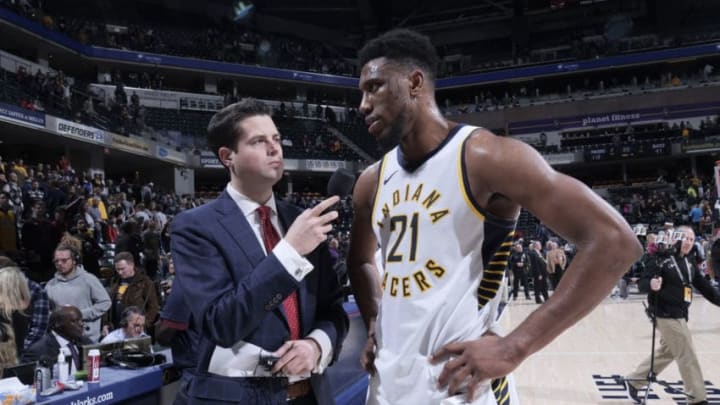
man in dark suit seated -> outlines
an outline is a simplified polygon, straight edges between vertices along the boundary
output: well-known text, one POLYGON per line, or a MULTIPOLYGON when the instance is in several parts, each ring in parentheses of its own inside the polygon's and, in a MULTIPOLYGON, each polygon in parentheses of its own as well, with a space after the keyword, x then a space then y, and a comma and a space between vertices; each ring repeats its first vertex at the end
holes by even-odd
POLYGON ((55 309, 51 314, 49 320, 49 330, 43 337, 28 348, 23 355, 22 362, 28 362, 37 361, 41 359, 46 359, 50 363, 55 363, 60 352, 63 348, 66 353, 71 355, 72 359, 68 360, 71 375, 82 368, 80 357, 80 346, 94 343, 88 338, 83 336, 84 329, 83 326, 82 315, 79 309, 73 306, 67 305, 55 309))
POLYGON ((272 187, 283 177, 284 165, 280 135, 265 104, 255 100, 244 100, 220 110, 211 120, 208 127, 208 143, 230 174, 230 181, 221 195, 208 204, 180 213, 173 221, 171 242, 176 274, 173 290, 179 289, 201 332, 197 348, 198 362, 196 370, 183 374, 176 403, 185 404, 334 404, 333 392, 323 371, 338 355, 350 324, 342 306, 343 294, 332 264, 326 240, 338 211, 323 212, 340 199, 334 196, 305 211, 276 199, 272 187), (276 361, 269 357, 260 362, 262 349, 277 357, 276 361))

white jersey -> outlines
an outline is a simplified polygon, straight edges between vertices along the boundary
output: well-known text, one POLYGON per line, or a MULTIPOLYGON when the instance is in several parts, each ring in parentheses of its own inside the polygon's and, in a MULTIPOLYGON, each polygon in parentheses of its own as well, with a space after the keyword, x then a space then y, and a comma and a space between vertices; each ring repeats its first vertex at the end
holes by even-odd
MULTIPOLYGON (((383 292, 376 327, 378 345, 375 363, 378 372, 370 383, 368 403, 381 405, 460 403, 448 398, 447 390, 438 390, 435 384, 444 364, 430 365, 428 357, 447 343, 476 339, 495 326, 496 307, 514 232, 515 221, 497 218, 485 212, 473 199, 468 189, 463 153, 465 141, 477 127, 458 125, 438 148, 415 167, 409 167, 403 160, 399 148, 393 149, 382 159, 371 221, 381 248, 383 292)), ((515 403, 509 398, 517 398, 508 377, 486 383, 474 404, 490 405, 515 403)))

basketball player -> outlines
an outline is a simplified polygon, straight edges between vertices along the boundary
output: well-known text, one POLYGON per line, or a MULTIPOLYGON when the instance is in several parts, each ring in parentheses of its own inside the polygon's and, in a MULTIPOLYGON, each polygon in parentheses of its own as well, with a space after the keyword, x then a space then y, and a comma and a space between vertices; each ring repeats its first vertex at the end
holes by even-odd
POLYGON ((626 221, 610 206, 580 182, 554 171, 535 150, 520 141, 496 136, 484 129, 445 120, 438 108, 433 90, 438 56, 428 38, 409 30, 393 30, 367 43, 360 52, 362 100, 360 106, 369 131, 387 151, 383 159, 362 172, 354 191, 355 214, 350 245, 350 277, 369 335, 361 363, 371 374, 368 404, 434 404, 467 403, 488 405, 517 403, 512 381, 506 376, 526 358, 536 352, 592 310, 641 254, 641 247, 626 221), (578 246, 578 253, 553 296, 506 337, 500 336, 493 323, 493 312, 521 205, 559 234, 578 246), (379 245, 384 274, 376 272, 374 255, 379 245))

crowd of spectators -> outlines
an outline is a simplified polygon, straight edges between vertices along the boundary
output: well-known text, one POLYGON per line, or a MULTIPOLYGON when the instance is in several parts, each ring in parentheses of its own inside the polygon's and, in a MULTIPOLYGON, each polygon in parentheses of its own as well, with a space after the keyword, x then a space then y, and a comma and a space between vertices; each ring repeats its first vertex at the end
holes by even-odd
MULTIPOLYGON (((198 205, 203 201, 186 197, 181 198, 168 193, 154 193, 152 181, 142 186, 128 183, 124 178, 117 183, 110 179, 103 181, 101 174, 94 177, 69 175, 60 177, 55 170, 47 170, 48 165, 39 164, 36 169, 26 167, 22 159, 2 164, 4 172, 0 174, 0 187, 3 191, 5 213, 12 212, 16 228, 15 235, 38 235, 28 238, 26 243, 3 232, 3 242, 16 240, 21 246, 47 245, 30 249, 30 261, 34 262, 35 251, 48 251, 59 239, 64 231, 68 230, 88 242, 82 249, 92 254, 90 247, 137 236, 136 222, 144 223, 145 231, 153 225, 159 226, 165 239, 167 235, 168 218, 181 209, 198 205), (60 229, 45 233, 45 220, 51 219, 51 225, 60 229), (52 241, 44 243, 43 238, 54 235, 52 241)), ((625 197, 615 197, 614 203, 630 222, 643 222, 658 224, 666 220, 682 222, 681 213, 690 214, 687 204, 681 197, 668 197, 667 192, 655 192, 645 197, 641 194, 634 195, 629 200, 625 197), (657 205, 659 201, 676 201, 678 205, 657 205), (647 217, 645 212, 651 212, 654 217, 647 217)), ((713 189, 709 183, 693 178, 689 186, 686 178, 682 178, 679 187, 687 191, 689 203, 699 203, 707 209, 708 205, 703 199, 714 201, 713 189)), ((286 196, 296 204, 302 206, 312 206, 322 198, 321 194, 305 193, 286 196)), ((342 232, 346 231, 349 224, 351 204, 346 200, 341 206, 344 213, 339 224, 342 232)), ((139 259, 142 248, 129 248, 139 259)), ((657 180, 658 184, 667 184, 668 179, 663 175, 657 180)), ((205 198, 211 198, 217 195, 218 191, 205 193, 205 198)), ((698 234, 707 234, 707 225, 705 231, 698 234)), ((2 250, 8 250, 6 243, 2 250)), ((166 240, 162 245, 167 249, 166 240)))
MULTIPOLYGON (((45 5, 47 12, 35 7, 23 7, 7 1, 3 4, 28 17, 36 20, 46 28, 63 33, 83 44, 167 55, 190 57, 251 65, 258 65, 313 72, 355 76, 357 72, 353 63, 347 61, 344 57, 350 56, 350 50, 333 47, 327 43, 257 31, 229 20, 204 20, 198 16, 191 18, 167 9, 166 21, 175 22, 161 24, 122 18, 123 10, 117 10, 112 21, 101 21, 83 14, 82 10, 73 11, 65 9, 55 10, 51 4, 45 5)), ((158 89, 162 87, 162 78, 139 75, 137 79, 138 84, 152 86, 153 80, 158 89)))
POLYGON ((660 91, 668 91, 710 85, 718 85, 719 78, 715 70, 715 59, 682 65, 675 65, 672 72, 664 66, 656 66, 644 67, 639 70, 633 68, 580 75, 574 75, 561 78, 511 84, 506 83, 442 92, 440 102, 443 113, 450 116, 478 112, 502 110, 554 103, 571 102, 599 98, 641 94, 660 91))
POLYGON ((190 196, 179 196, 173 193, 157 190, 152 182, 127 181, 124 177, 116 180, 105 178, 100 172, 92 175, 75 171, 66 157, 62 156, 55 164, 40 163, 27 165, 22 158, 3 163, 0 158, 0 184, 3 218, 0 242, 0 251, 8 253, 30 269, 32 278, 42 283, 52 277, 52 252, 65 234, 72 235, 81 242, 82 261, 87 271, 100 276, 100 268, 104 265, 108 250, 133 252, 139 260, 141 252, 149 260, 158 257, 158 251, 169 252, 168 237, 170 218, 181 210, 199 205, 203 202, 190 196))
MULTIPOLYGON (((100 174, 90 175, 76 172, 67 158, 62 155, 58 162, 28 164, 22 158, 4 162, 0 157, 0 267, 4 276, 8 266, 22 270, 29 298, 22 308, 16 305, 0 309, 7 313, 0 316, 0 332, 18 347, 0 347, 0 368, 16 364, 22 360, 31 361, 46 352, 47 335, 50 331, 83 344, 149 335, 154 337, 154 328, 167 295, 171 290, 174 277, 170 247, 170 228, 173 216, 183 210, 198 206, 219 193, 206 193, 203 199, 161 191, 151 182, 129 181, 123 178, 115 181, 100 174), (56 319, 60 314, 49 315, 53 309, 71 313, 73 326, 56 319), (76 330, 73 325, 78 323, 85 326, 76 330), (75 330, 69 336, 65 328, 75 330)), ((338 275, 347 284, 344 256, 347 250, 349 229, 352 218, 352 202, 347 196, 336 206, 341 215, 328 242, 336 262, 338 275)), ((302 207, 312 207, 324 198, 314 191, 280 196, 302 207)), ((0 307, 8 303, 0 299, 0 307)))
MULTIPOLYGON (((166 111, 144 107, 136 94, 126 90, 124 81, 129 80, 141 86, 162 86, 163 77, 158 72, 153 76, 146 72, 134 72, 121 76, 120 72, 113 72, 110 80, 117 85, 114 96, 107 105, 104 99, 92 94, 84 83, 72 84, 73 80, 66 77, 62 71, 50 76, 38 71, 34 75, 19 68, 14 78, 22 91, 17 102, 23 107, 38 110, 44 109, 86 124, 126 135, 139 135, 154 140, 163 139, 168 145, 187 151, 203 149, 204 130, 192 130, 204 126, 191 111, 180 110, 166 111), (168 114, 177 115, 170 120, 161 117, 168 114), (168 137, 169 133, 179 133, 181 137, 168 137)), ((568 78, 564 86, 556 79, 534 89, 528 85, 506 85, 505 89, 490 87, 473 96, 473 89, 467 89, 458 94, 448 93, 443 111, 447 115, 464 114, 476 111, 486 111, 561 101, 570 101, 598 96, 632 94, 637 91, 650 91, 660 89, 670 89, 702 83, 716 82, 713 65, 704 63, 687 65, 674 73, 667 72, 647 73, 644 78, 631 71, 619 74, 587 76, 583 78, 568 78)), ((375 145, 365 145, 367 138, 362 121, 354 108, 345 107, 345 113, 336 113, 341 109, 316 104, 314 111, 305 103, 282 102, 276 112, 278 116, 297 117, 311 117, 322 120, 346 136, 345 140, 335 136, 333 131, 324 131, 301 133, 288 138, 285 145, 292 155, 296 149, 300 155, 316 158, 362 160, 352 149, 357 146, 370 156, 377 156, 375 145)), ((602 142, 602 136, 596 137, 585 134, 567 134, 561 146, 563 150, 583 144, 611 143, 618 137, 621 142, 625 135, 609 134, 610 142, 602 142)), ((301 123, 293 126, 300 128, 308 125, 301 123)), ((13 82, 12 76, 3 80, 13 82)), ((702 134, 703 130, 692 133, 702 134)))
POLYGON ((693 227, 697 237, 708 239, 714 236, 715 229, 720 226, 720 208, 717 204, 717 190, 711 176, 691 175, 683 172, 672 178, 666 173, 661 173, 657 179, 643 187, 629 188, 616 188, 610 196, 610 201, 623 216, 632 224, 644 224, 646 229, 650 230, 661 229, 665 223, 682 224, 687 224, 693 227))
MULTIPOLYGON (((712 117, 707 117, 701 120, 697 126, 688 121, 680 120, 641 124, 579 130, 575 129, 560 132, 560 145, 547 145, 541 142, 535 147, 542 152, 566 152, 581 151, 591 147, 608 146, 618 151, 626 144, 639 144, 657 142, 681 142, 685 144, 703 142, 708 138, 720 135, 720 115, 712 117)), ((542 134, 538 139, 543 139, 542 134)))
POLYGON ((21 87, 27 91, 29 99, 21 101, 21 106, 31 110, 45 111, 44 105, 49 105, 56 110, 60 110, 70 114, 71 109, 70 90, 71 84, 62 71, 55 74, 44 74, 39 68, 34 75, 22 66, 18 69, 16 78, 21 87))
MULTIPOLYGON (((39 301, 72 305, 77 308, 86 325, 94 325, 85 337, 96 341, 107 335, 115 337, 134 333, 151 335, 167 291, 173 287, 169 229, 173 216, 182 210, 204 204, 203 200, 159 191, 152 182, 145 182, 107 179, 100 175, 76 174, 67 158, 63 156, 54 164, 28 164, 19 158, 0 164, 0 254, 9 256, 19 264, 29 278, 47 286, 34 288, 39 289, 39 301), (64 262, 75 258, 79 265, 74 276, 84 280, 82 288, 92 288, 98 298, 86 303, 71 299, 58 281, 71 278, 64 275, 64 262), (96 314, 94 324, 85 319, 88 314, 96 314)), ((720 223, 720 211, 716 205, 717 195, 711 176, 695 176, 683 173, 673 177, 664 172, 656 181, 643 186, 610 188, 608 200, 632 224, 642 224, 649 230, 660 229, 668 224, 691 224, 701 239, 705 250, 720 223)), ((533 229, 519 229, 518 233, 533 247, 532 252, 546 268, 541 276, 551 281, 550 289, 560 281, 563 270, 572 259, 574 248, 540 224, 533 229)), ((347 196, 337 206, 340 215, 329 243, 336 258, 338 277, 345 279, 344 257, 347 250, 349 229, 352 219, 352 200, 347 196)), ((308 191, 281 196, 300 207, 312 207, 324 198, 322 193, 308 191)), ((545 292, 541 287, 536 294, 536 301, 542 303, 545 292)), ((27 328, 33 322, 32 315, 24 321, 27 328)), ((25 346, 17 350, 21 357, 25 346)), ((47 308, 44 314, 47 329, 47 308)))
MULTIPOLYGON (((204 148, 205 129, 214 112, 210 111, 176 110, 157 108, 147 108, 140 103, 140 99, 136 92, 127 90, 121 81, 116 85, 114 93, 107 104, 105 98, 88 92, 87 88, 71 90, 67 80, 62 72, 46 75, 39 69, 35 75, 30 75, 22 68, 15 74, 6 71, 0 72, 0 83, 9 85, 2 93, 0 100, 15 103, 24 108, 34 111, 46 111, 55 115, 119 134, 140 136, 156 141, 162 139, 179 150, 191 151, 204 148), (59 83, 65 83, 60 93, 53 91, 59 83), (167 135, 173 132, 181 134, 174 141, 167 135), (12 88, 17 91, 11 92, 7 89, 12 88)), ((330 127, 339 127, 341 123, 351 122, 363 125, 355 108, 345 108, 344 113, 338 113, 328 105, 315 104, 311 109, 308 103, 281 102, 275 110, 275 114, 280 124, 288 157, 356 161, 362 160, 353 149, 340 139, 330 127)))
MULTIPOLYGON (((43 10, 24 1, 25 6, 4 0, 0 4, 37 21, 47 28, 59 31, 84 44, 169 55, 183 56, 235 63, 276 67, 296 70, 352 76, 359 75, 353 61, 355 49, 333 46, 328 43, 258 31, 249 26, 226 19, 213 19, 196 16, 192 18, 167 9, 167 21, 174 20, 175 24, 152 22, 130 17, 122 10, 114 10, 112 21, 100 21, 86 10, 57 9, 48 3, 43 10)), ((606 33, 603 23, 580 29, 569 28, 563 32, 535 36, 531 42, 519 47, 513 40, 482 42, 479 53, 469 49, 463 52, 473 62, 459 68, 451 63, 441 66, 441 73, 448 76, 488 70, 504 69, 524 65, 598 58, 611 55, 674 47, 713 40, 720 37, 720 31, 712 26, 694 27, 694 31, 673 35, 658 35, 646 27, 635 33, 629 31, 618 37, 606 33)), ((136 75, 132 83, 143 87, 162 86, 162 79, 145 73, 136 75)))
MULTIPOLYGON (((112 268, 114 252, 129 252, 138 266, 155 281, 160 281, 167 273, 167 259, 170 252, 169 231, 173 216, 182 210, 198 206, 221 193, 220 189, 204 193, 203 197, 182 196, 160 190, 151 182, 127 181, 124 177, 117 180, 106 178, 100 173, 93 175, 77 173, 66 157, 62 156, 56 164, 26 164, 23 158, 4 163, 0 157, 0 250, 27 268, 32 279, 44 283, 53 277, 53 251, 65 236, 72 236, 78 241, 84 269, 101 278, 108 276, 108 267, 112 268)), ((347 200, 338 205, 341 213, 335 236, 345 243, 351 220, 351 203, 347 200)), ((280 196, 304 207, 313 206, 321 200, 320 194, 308 191, 280 196)))
MULTIPOLYGON (((691 257, 716 288, 720 283, 720 271, 717 267, 717 253, 720 248, 720 205, 716 187, 710 175, 692 175, 682 171, 674 176, 662 170, 658 178, 645 183, 629 186, 607 187, 606 199, 628 222, 634 229, 638 238, 646 248, 646 254, 628 270, 612 293, 612 297, 626 299, 629 292, 629 286, 635 284, 658 248, 654 238, 661 232, 672 234, 674 228, 680 225, 690 226, 695 231, 696 241, 691 257)), ((575 253, 575 246, 570 244, 533 218, 518 225, 515 244, 508 269, 508 296, 504 297, 504 302, 516 299, 522 286, 526 299, 530 300, 530 289, 534 290, 536 303, 542 303, 544 291, 557 285, 575 253), (538 282, 543 278, 549 279, 550 283, 538 282), (525 263, 518 266, 518 262, 525 263)), ((532 215, 523 210, 521 217, 532 215)))
POLYGON ((28 110, 52 113, 62 116, 70 116, 74 108, 73 102, 76 102, 71 91, 73 79, 68 77, 61 71, 44 71, 40 69, 33 73, 23 66, 19 66, 16 72, 11 72, 0 70, 0 100, 10 102, 28 110))

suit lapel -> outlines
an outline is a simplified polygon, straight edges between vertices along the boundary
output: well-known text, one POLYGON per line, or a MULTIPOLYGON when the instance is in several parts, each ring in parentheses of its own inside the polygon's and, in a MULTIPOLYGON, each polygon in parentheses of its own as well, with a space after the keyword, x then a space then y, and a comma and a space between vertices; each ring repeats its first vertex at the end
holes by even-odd
MULTIPOLYGON (((255 268, 266 256, 262 247, 258 241, 256 236, 246 218, 226 191, 224 191, 216 201, 217 205, 217 209, 221 215, 218 220, 220 224, 232 238, 240 249, 244 252, 250 262, 251 266, 255 268)), ((298 215, 297 209, 281 201, 276 200, 278 215, 278 219, 283 231, 286 231, 298 215)), ((301 331, 304 336, 306 328, 305 326, 307 317, 303 314, 303 308, 307 308, 305 301, 307 298, 307 285, 304 281, 300 283, 298 291, 298 299, 301 327, 301 331)), ((289 330, 289 327, 283 305, 279 305, 276 309, 276 314, 281 316, 289 330)))
POLYGON ((57 353, 58 353, 60 349, 60 345, 55 337, 49 330, 48 333, 50 337, 51 346, 50 348, 51 354, 54 353, 54 357, 52 358, 57 358, 57 353))
POLYGON ((217 208, 221 215, 217 220, 221 225, 245 254, 253 268, 257 266, 265 257, 264 251, 260 245, 255 234, 247 220, 236 204, 225 190, 217 200, 217 208))

